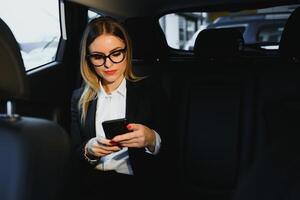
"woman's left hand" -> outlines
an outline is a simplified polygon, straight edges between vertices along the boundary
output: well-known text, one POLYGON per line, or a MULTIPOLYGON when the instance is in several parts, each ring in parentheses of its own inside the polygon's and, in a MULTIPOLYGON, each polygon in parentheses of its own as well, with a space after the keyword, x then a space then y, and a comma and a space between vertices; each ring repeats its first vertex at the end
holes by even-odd
POLYGON ((127 128, 132 132, 129 132, 125 134, 115 136, 111 141, 115 142, 124 147, 131 147, 140 148, 147 147, 150 151, 154 151, 155 145, 155 135, 154 131, 146 126, 139 124, 137 124, 131 123, 127 125, 127 128))

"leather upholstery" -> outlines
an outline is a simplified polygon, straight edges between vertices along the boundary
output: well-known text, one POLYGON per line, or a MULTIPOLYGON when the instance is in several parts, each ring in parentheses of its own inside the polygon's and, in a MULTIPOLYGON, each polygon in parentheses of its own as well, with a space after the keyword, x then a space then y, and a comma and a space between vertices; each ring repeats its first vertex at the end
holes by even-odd
MULTIPOLYGON (((65 181, 64 180, 68 164, 70 150, 68 136, 66 132, 56 123, 45 119, 35 118, 30 117, 0 114, 0 200, 55 200, 60 199, 65 181)), ((7 100, 13 101, 19 99, 23 99, 28 97, 28 85, 23 63, 18 44, 8 26, 0 19, 0 97, 1 103, 7 100)))

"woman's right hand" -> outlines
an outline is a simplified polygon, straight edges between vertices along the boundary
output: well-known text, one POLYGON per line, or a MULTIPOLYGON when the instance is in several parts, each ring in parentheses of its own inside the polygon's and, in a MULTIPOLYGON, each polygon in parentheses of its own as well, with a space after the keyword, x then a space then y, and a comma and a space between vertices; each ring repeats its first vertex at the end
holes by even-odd
POLYGON ((112 141, 108 139, 101 137, 95 137, 93 138, 92 138, 87 142, 86 147, 87 153, 96 157, 102 157, 117 151, 121 150, 121 148, 112 141))

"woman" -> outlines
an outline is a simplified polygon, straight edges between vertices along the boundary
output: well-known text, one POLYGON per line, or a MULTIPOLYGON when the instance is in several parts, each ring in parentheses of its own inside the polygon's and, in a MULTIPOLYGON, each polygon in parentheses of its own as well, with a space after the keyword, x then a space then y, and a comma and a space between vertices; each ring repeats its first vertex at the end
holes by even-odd
POLYGON ((75 153, 80 162, 81 184, 80 188, 84 197, 124 197, 124 192, 131 194, 132 190, 149 195, 150 187, 154 189, 158 182, 156 178, 161 167, 159 163, 163 138, 162 137, 162 104, 163 97, 158 87, 151 86, 149 81, 135 76, 131 68, 132 48, 128 34, 122 25, 111 17, 100 17, 91 21, 84 32, 81 44, 81 74, 84 82, 83 87, 73 91, 71 110, 72 114, 71 137, 75 153), (102 125, 104 121, 125 117, 129 123, 127 127, 128 133, 116 136, 110 139, 106 138, 102 125))

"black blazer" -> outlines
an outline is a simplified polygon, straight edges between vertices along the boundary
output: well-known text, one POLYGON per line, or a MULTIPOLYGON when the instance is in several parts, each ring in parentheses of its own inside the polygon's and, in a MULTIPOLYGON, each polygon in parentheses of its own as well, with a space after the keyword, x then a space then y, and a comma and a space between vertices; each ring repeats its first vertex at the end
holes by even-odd
MULTIPOLYGON (((164 111, 165 105, 162 103, 165 99, 161 89, 153 84, 151 85, 147 79, 143 79, 143 80, 136 82, 127 81, 126 112, 126 117, 129 123, 139 123, 147 126, 153 129, 161 136, 162 142, 162 149, 164 140, 165 140, 163 130, 164 120, 164 111)), ((80 122, 80 112, 78 109, 78 102, 83 91, 83 88, 78 88, 73 93, 71 103, 71 115, 72 119, 71 126, 71 139, 74 152, 79 159, 81 164, 85 166, 87 170, 94 170, 92 165, 87 162, 84 158, 84 147, 88 140, 96 136, 95 129, 95 118, 97 99, 96 97, 89 105, 86 118, 85 125, 80 122)), ((157 174, 157 169, 159 169, 160 154, 154 155, 145 152, 145 148, 129 148, 129 157, 135 176, 153 176, 153 172, 157 174)))

